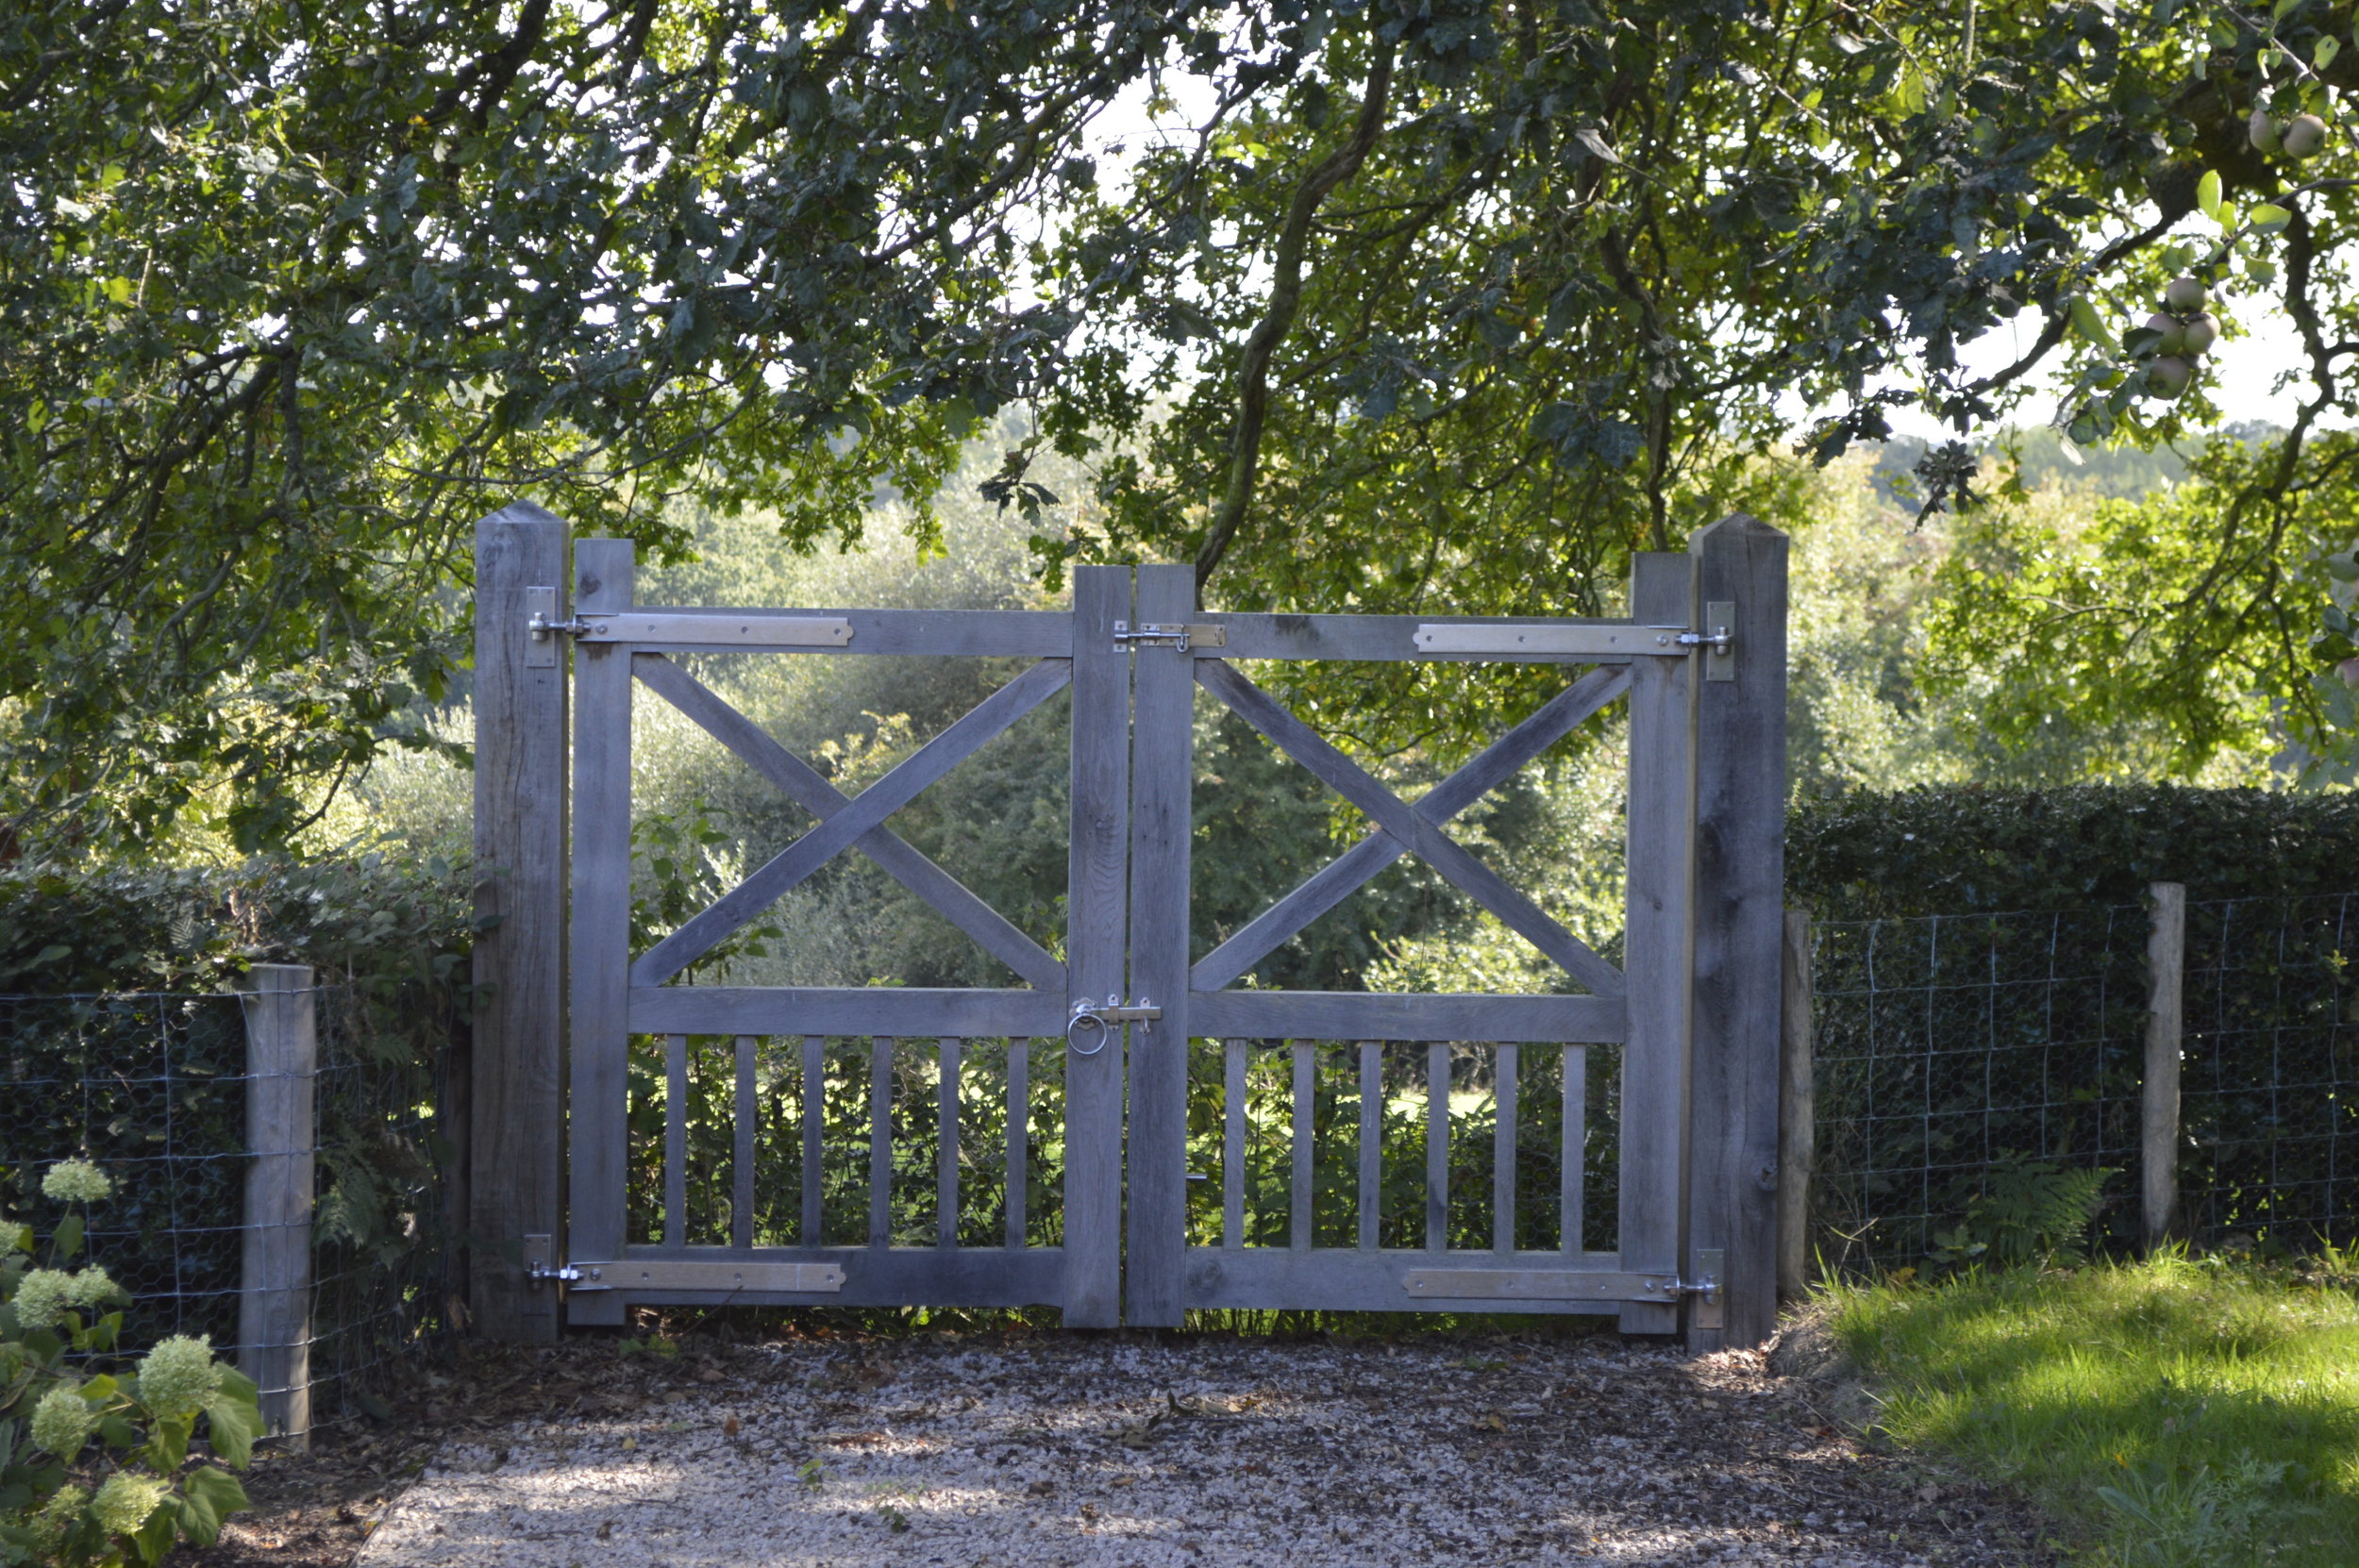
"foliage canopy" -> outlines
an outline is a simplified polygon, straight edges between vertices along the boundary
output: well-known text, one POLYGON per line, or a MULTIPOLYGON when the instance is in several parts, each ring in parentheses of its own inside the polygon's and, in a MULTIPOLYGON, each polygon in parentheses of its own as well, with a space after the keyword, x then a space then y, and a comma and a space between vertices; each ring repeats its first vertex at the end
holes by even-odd
MULTIPOLYGON (((2201 380, 2176 405, 2149 397, 2153 345, 2125 336, 2177 271, 2206 272, 2225 318, 2280 300, 2307 345, 2307 400, 2263 470, 2188 536, 2233 570, 2244 542, 2344 468, 2306 440, 2322 414, 2354 411, 2341 369, 2359 339, 2339 248, 2352 197, 2341 126, 2317 164, 2255 151, 2244 128, 2253 106, 2327 110, 2354 70, 2348 7, 1999 2, 1936 14, 1916 5, 1613 0, 1282 0, 1258 7, 1018 0, 634 0, 571 8, 545 0, 35 1, 0 18, 0 482, 10 504, 0 565, 25 591, 0 603, 1 819, 59 842, 158 836, 195 802, 250 845, 286 838, 318 790, 389 742, 435 743, 419 717, 456 668, 467 523, 521 489, 576 521, 678 553, 674 500, 775 512, 791 545, 854 539, 878 486, 930 496, 966 440, 1027 417, 990 492, 1035 515, 1046 569, 1073 558, 1192 558, 1224 604, 1403 609, 1441 592, 1465 610, 1608 609, 1629 558, 1743 498, 1747 462, 1815 408, 1814 450, 1832 456, 1912 397, 1965 432, 2009 410, 2035 368, 2063 368, 2073 439, 2166 436, 2214 414, 2201 380), (2020 362, 1979 377, 1960 368, 1959 347, 2016 316, 2040 324, 2020 362), (1091 494, 1056 496, 1029 466, 1048 446, 1092 463, 1091 494)), ((1391 744, 1513 696, 1464 676, 1376 692, 1391 744)), ((1925 465, 1929 500, 1956 501, 1974 466, 1961 444, 1925 465)))

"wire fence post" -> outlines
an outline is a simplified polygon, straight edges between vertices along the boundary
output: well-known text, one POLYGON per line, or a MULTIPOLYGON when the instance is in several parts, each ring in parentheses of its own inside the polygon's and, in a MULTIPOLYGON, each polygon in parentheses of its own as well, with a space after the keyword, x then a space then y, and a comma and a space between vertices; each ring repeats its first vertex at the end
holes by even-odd
POLYGON ((2186 900, 2183 883, 2151 883, 2148 955, 2150 984, 2141 1095, 2141 1200, 2144 1245, 2150 1250, 2163 1244, 2172 1233, 2177 1210, 2186 900))
POLYGON ((1784 912, 1782 976, 1781 1061, 1777 1233, 1777 1281, 1779 1297, 1789 1301, 1803 1298, 1808 1290, 1810 1177, 1815 1150, 1815 1093, 1813 1040, 1812 920, 1807 910, 1789 909, 1784 912))
POLYGON ((252 967, 243 1005, 246 1033, 246 1143, 252 1159, 246 1175, 240 1304, 239 1369, 258 1385, 265 1429, 297 1450, 308 1448, 310 1425, 310 1347, 311 1343, 312 1224, 318 1035, 313 970, 306 965, 259 964, 252 967))

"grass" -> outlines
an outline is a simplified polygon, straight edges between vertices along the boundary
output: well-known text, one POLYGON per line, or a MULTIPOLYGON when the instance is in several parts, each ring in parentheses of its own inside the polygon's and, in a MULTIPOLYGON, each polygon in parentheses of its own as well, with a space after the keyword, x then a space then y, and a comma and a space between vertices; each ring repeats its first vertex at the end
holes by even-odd
POLYGON ((2084 1561, 2111 1568, 2216 1568, 2253 1562, 2293 1568, 2359 1562, 2359 1304, 2350 1290, 2317 1276, 2241 1263, 2167 1255, 2143 1263, 1970 1274, 1932 1286, 1903 1282, 1835 1290, 1832 1330, 1883 1400, 1881 1425, 1902 1444, 1945 1452, 1988 1478, 2016 1484, 2054 1513, 2083 1527, 2084 1561))

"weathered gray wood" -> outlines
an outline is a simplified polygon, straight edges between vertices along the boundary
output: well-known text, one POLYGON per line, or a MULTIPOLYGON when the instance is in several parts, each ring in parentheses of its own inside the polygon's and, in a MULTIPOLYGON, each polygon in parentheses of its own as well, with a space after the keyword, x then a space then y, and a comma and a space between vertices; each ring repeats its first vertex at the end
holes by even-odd
POLYGON ((1569 1254, 1582 1250, 1585 1215, 1585 1184, 1587 1051, 1584 1046, 1568 1044, 1564 1048, 1562 1063, 1563 1123, 1560 1160, 1560 1238, 1562 1250, 1569 1254))
MULTIPOLYGON (((839 646, 763 647, 764 654, 887 655, 1065 658, 1072 652, 1070 620, 1062 612, 865 609, 634 606, 644 613, 729 621, 748 616, 841 619, 848 622, 853 635, 839 646)), ((747 651, 743 644, 678 639, 668 641, 642 641, 627 644, 639 651, 747 651)))
POLYGON ((1614 1254, 1522 1253, 1504 1258, 1490 1250, 1438 1253, 1421 1250, 1364 1251, 1354 1248, 1256 1247, 1238 1249, 1191 1247, 1183 1257, 1187 1306, 1194 1309, 1315 1309, 1325 1310, 1556 1312, 1611 1317, 1619 1299, 1644 1299, 1644 1277, 1622 1271, 1614 1254), (1444 1297, 1411 1293, 1409 1279, 1462 1270, 1478 1281, 1498 1274, 1503 1266, 1560 1279, 1569 1272, 1586 1278, 1555 1286, 1565 1294, 1538 1294, 1528 1282, 1524 1293, 1496 1296, 1444 1297), (1571 1293, 1584 1287, 1600 1293, 1585 1298, 1571 1293))
POLYGON ((1062 1247, 1020 1249, 962 1247, 947 1251, 929 1245, 922 1247, 756 1248, 750 1254, 730 1248, 634 1246, 626 1253, 625 1261, 681 1260, 766 1266, 799 1263, 835 1265, 845 1276, 840 1288, 819 1292, 617 1291, 584 1298, 613 1302, 611 1312, 619 1319, 629 1306, 640 1304, 718 1305, 805 1305, 841 1307, 895 1307, 920 1302, 946 1307, 1057 1306, 1066 1270, 1062 1247))
POLYGON ((1496 1046, 1495 1070, 1494 1208, 1494 1250, 1506 1254, 1514 1250, 1518 1047, 1509 1043, 1496 1046))
POLYGON ((520 1262, 522 1236, 564 1234, 566 992, 565 985, 567 681, 560 642, 533 643, 526 628, 531 589, 539 588, 560 615, 566 584, 566 525, 531 503, 518 502, 482 520, 477 527, 475 568, 475 940, 472 961, 477 995, 469 1069, 469 1206, 458 1227, 474 1238, 468 1259, 469 1301, 476 1331, 497 1342, 549 1343, 558 1333, 555 1293, 530 1288, 520 1262))
POLYGON ((1297 1041, 1292 1049, 1293 1078, 1291 1109, 1289 1245, 1305 1249, 1313 1243, 1314 1183, 1314 1128, 1316 1049, 1311 1043, 1297 1041))
POLYGON ((1382 1095, 1380 1044, 1364 1040, 1358 1044, 1359 1062, 1358 1218, 1357 1245, 1364 1250, 1374 1250, 1379 1246, 1381 1199, 1381 1158, 1382 1095))
POLYGON ((1370 817, 1373 821, 1598 996, 1619 995, 1623 990, 1623 976, 1483 863, 1424 819, 1361 767, 1227 663, 1209 659, 1196 661, 1196 680, 1270 741, 1370 817))
POLYGON ((296 1452, 310 1448, 312 1252, 317 1046, 316 996, 310 965, 254 964, 247 973, 243 1005, 245 1037, 246 1148, 242 1269, 239 1303, 239 1370, 257 1384, 264 1430, 296 1452))
POLYGON ((687 1036, 676 1034, 666 1037, 666 1087, 664 1164, 664 1243, 676 1248, 686 1245, 686 1183, 687 1036))
POLYGON ((1009 1041, 1007 1082, 1008 1102, 1005 1159, 1005 1246, 1018 1250, 1028 1245, 1029 1097, 1029 1040, 1018 1038, 1009 1041))
MULTIPOLYGON (((1130 574, 1127 568, 1089 566, 1074 574, 1071 813, 1067 910, 1068 999, 1101 1000, 1125 989, 1127 814, 1129 807, 1129 657, 1113 642, 1113 622, 1130 618, 1130 574)), ((1124 1046, 1117 1029, 1103 1049, 1085 1059, 1064 1052, 1066 1126, 1063 1196, 1064 1263, 1063 1321, 1069 1326, 1113 1326, 1120 1321, 1123 1197, 1124 1046)), ((1062 1041, 1066 1019, 1062 1015, 1020 1032, 1062 1041)))
MULTIPOLYGON (((1625 953, 1629 1017, 1622 1069, 1617 1239, 1623 1266, 1629 1272, 1679 1274, 1683 1260, 1688 1068, 1692 1016, 1694 745, 1695 719, 1690 662, 1647 659, 1631 666, 1625 953)), ((1640 554, 1633 562, 1632 611, 1638 621, 1684 624, 1694 598, 1692 563, 1686 555, 1640 554)), ((1633 1304, 1620 1313, 1624 1332, 1670 1334, 1679 1328, 1678 1307, 1633 1304)))
POLYGON ((751 1035, 739 1035, 735 1041, 736 1070, 733 1116, 731 1236, 733 1244, 742 1248, 753 1245, 753 1215, 755 1200, 754 1170, 759 1114, 757 1041, 751 1035))
POLYGON ((1240 1037, 1224 1040, 1224 1131, 1223 1151, 1224 1247, 1236 1248, 1245 1245, 1244 1203, 1247 1128, 1246 1105, 1247 1042, 1240 1037))
POLYGON ((1568 995, 1501 996, 1456 994, 1231 991, 1194 993, 1190 998, 1192 1024, 1197 1035, 1277 1039, 1554 1043, 1614 1043, 1624 1038, 1627 1009, 1624 998, 1568 995))
POLYGON ((945 1249, 959 1244, 959 1127, 962 1042, 956 1037, 944 1037, 938 1042, 939 1059, 937 1101, 938 1129, 937 1244, 945 1249))
POLYGON ((632 986, 653 986, 672 977, 749 921, 987 743, 1062 688, 1071 679, 1071 661, 1052 659, 1034 665, 918 749, 834 814, 828 817, 633 963, 629 972, 632 986))
POLYGON ((2169 1241, 2176 1221, 2181 1091, 2186 891, 2183 883, 2157 882, 2150 885, 2150 907, 2149 945, 2150 1000, 2141 1095, 2141 1202, 2144 1243, 2150 1250, 2169 1241))
MULTIPOLYGON (((849 805, 851 798, 679 667, 657 654, 640 654, 631 660, 635 677, 676 707, 779 790, 822 821, 849 805)), ((1066 982, 1062 964, 946 872, 886 827, 879 826, 851 844, 1035 988, 1062 993, 1066 982)))
MULTIPOLYGON (((1137 1325, 1178 1326, 1183 1316, 1180 1256, 1186 1243, 1186 1083, 1188 1044, 1195 1028, 1188 995, 1192 752, 1195 691, 1191 657, 1172 648, 1141 646, 1132 655, 1133 688, 1130 855, 1129 969, 1134 998, 1163 1007, 1163 1018, 1133 1028, 1129 1064, 1127 1188, 1129 1227, 1125 1263, 1125 1322, 1137 1325)), ((1147 565, 1138 571, 1134 622, 1185 623, 1196 602, 1193 567, 1147 565)))
POLYGON ((868 1238, 871 1248, 884 1248, 891 1244, 891 1191, 893 1168, 893 1060, 895 1039, 879 1035, 872 1040, 870 1090, 869 1202, 868 1238))
POLYGON ((1441 1252, 1447 1246, 1447 1213, 1449 1180, 1449 1074, 1451 1048, 1447 1043, 1437 1041, 1428 1044, 1428 1102, 1426 1227, 1428 1251, 1441 1252))
POLYGON ((729 615, 688 614, 644 609, 627 612, 582 617, 577 634, 578 643, 627 642, 639 647, 662 646, 723 651, 841 651, 851 639, 851 625, 845 618, 741 611, 729 615))
POLYGON ((1695 918, 1688 1238, 1690 1276, 1700 1273, 1695 1255, 1720 1250, 1725 1263, 1720 1326, 1690 1323, 1690 1350, 1762 1344, 1777 1331, 1776 1258, 1786 733, 1787 537, 1741 512, 1700 529, 1691 540, 1698 602, 1726 604, 1733 644, 1727 655, 1708 654, 1689 675, 1696 691, 1695 918))
MULTIPOLYGON (((1196 656, 1237 659, 1268 659, 1361 661, 1495 662, 1510 657, 1514 662, 1595 664, 1624 660, 1629 657, 1588 654, 1457 654, 1421 649, 1414 641, 1418 627, 1433 624, 1433 617, 1364 615, 1306 615, 1218 612, 1187 617, 1222 627, 1226 638, 1218 650, 1198 650, 1196 656)), ((1546 627, 1564 626, 1628 626, 1629 621, 1557 618, 1452 617, 1451 624, 1546 627)))
POLYGON ((1799 1301, 1808 1293, 1810 1190, 1815 1153, 1815 1102, 1813 939, 1811 916, 1805 909, 1789 909, 1783 914, 1782 965, 1782 1055, 1778 1194, 1778 1291, 1782 1299, 1799 1301))
MULTIPOLYGON (((575 738, 570 974, 570 1169, 566 1188, 570 1207, 568 1252, 611 1258, 625 1243, 628 1004, 627 990, 630 909, 631 685, 627 649, 611 647, 575 649, 575 696, 581 720, 575 738)), ((629 540, 580 540, 575 551, 575 608, 613 610, 628 607, 634 594, 635 547, 629 540)), ((620 1309, 604 1297, 587 1296, 566 1303, 571 1324, 618 1324, 620 1309)), ((479 1137, 533 1136, 502 1117, 478 1120, 479 1137)), ((510 1150, 493 1148, 488 1159, 499 1163, 513 1157, 510 1150)), ((553 1289, 535 1293, 554 1300, 553 1289)))
POLYGON ((824 1037, 811 1035, 803 1038, 801 1054, 802 1090, 800 1106, 801 1147, 801 1202, 799 1238, 804 1247, 812 1249, 822 1244, 824 1120, 825 1092, 824 1037))
MULTIPOLYGON (((1262 959, 1407 852, 1400 840, 1380 829, 1371 832, 1221 943, 1192 968, 1189 984, 1196 991, 1218 991, 1231 984, 1262 959)), ((1592 670, 1413 804, 1414 814, 1437 826, 1454 818, 1628 688, 1626 669, 1592 670)))
POLYGON ((689 1033, 958 1035, 964 1038, 1062 1034, 1065 1023, 1060 996, 1029 991, 967 991, 890 987, 801 988, 663 986, 630 989, 627 995, 629 1028, 636 1033, 689 1033))

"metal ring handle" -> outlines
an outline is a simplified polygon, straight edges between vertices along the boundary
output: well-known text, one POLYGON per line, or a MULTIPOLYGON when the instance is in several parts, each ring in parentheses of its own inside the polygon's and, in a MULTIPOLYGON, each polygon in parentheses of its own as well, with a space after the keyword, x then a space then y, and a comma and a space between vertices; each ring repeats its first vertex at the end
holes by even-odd
POLYGON ((1111 1036, 1110 1028, 1105 1019, 1093 1010, 1077 1009, 1067 1025, 1064 1032, 1070 1054, 1080 1057, 1092 1057, 1103 1051, 1111 1036), (1088 1049, 1081 1048, 1074 1039, 1074 1030, 1084 1023, 1095 1025, 1098 1031, 1096 1044, 1088 1049))

